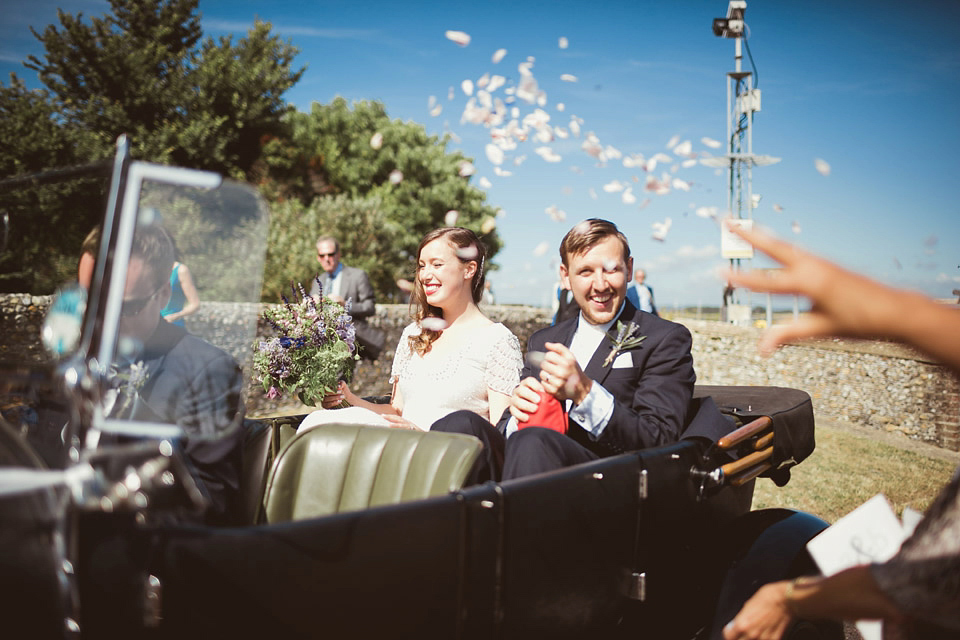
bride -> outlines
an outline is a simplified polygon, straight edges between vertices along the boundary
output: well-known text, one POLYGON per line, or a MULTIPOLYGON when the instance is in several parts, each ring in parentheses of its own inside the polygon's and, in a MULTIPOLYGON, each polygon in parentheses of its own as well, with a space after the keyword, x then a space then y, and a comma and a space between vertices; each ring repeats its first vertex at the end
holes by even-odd
POLYGON ((478 306, 484 291, 485 247, 473 232, 464 228, 451 227, 433 230, 422 239, 417 252, 417 269, 413 292, 414 322, 405 327, 396 350, 390 376, 392 391, 390 404, 375 404, 357 397, 343 381, 336 392, 324 397, 322 409, 307 415, 297 431, 333 423, 366 424, 412 429, 428 430, 435 421, 457 410, 468 409, 495 424, 508 405, 511 393, 518 384, 522 361, 520 346, 516 337, 502 323, 495 323, 482 314, 478 306), (352 406, 342 409, 331 409, 345 402, 352 406))

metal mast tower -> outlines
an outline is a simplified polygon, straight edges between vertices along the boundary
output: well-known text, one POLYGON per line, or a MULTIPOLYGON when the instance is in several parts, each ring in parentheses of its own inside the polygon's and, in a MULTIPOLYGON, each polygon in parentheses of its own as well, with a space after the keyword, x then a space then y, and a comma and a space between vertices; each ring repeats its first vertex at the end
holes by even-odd
MULTIPOLYGON (((742 69, 742 50, 744 42, 746 0, 730 0, 726 17, 713 19, 712 29, 715 36, 735 39, 735 69, 727 74, 726 129, 727 153, 723 156, 702 161, 705 165, 728 168, 728 195, 727 210, 736 219, 752 219, 752 212, 759 200, 759 195, 755 200, 752 188, 752 167, 778 163, 780 158, 754 155, 752 143, 753 114, 761 109, 761 94, 759 89, 754 87, 754 73, 742 69)), ((724 253, 738 269, 741 259, 751 258, 753 252, 729 250, 724 253)), ((728 292, 724 293, 724 309, 727 302, 728 292)))

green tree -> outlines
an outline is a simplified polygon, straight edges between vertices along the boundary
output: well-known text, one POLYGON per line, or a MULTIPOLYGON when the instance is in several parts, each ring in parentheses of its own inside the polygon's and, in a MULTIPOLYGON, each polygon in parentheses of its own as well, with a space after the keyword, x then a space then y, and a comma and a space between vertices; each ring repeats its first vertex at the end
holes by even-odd
POLYGON ((398 238, 402 236, 403 228, 386 215, 380 201, 376 198, 352 199, 345 195, 317 198, 308 206, 293 198, 272 205, 262 300, 276 303, 282 294, 290 298, 290 285, 300 283, 309 291, 313 280, 321 270, 316 258, 316 241, 321 235, 334 234, 340 243, 343 262, 366 271, 377 293, 379 302, 390 302, 398 291, 394 283, 398 277, 411 278, 412 272, 405 270, 406 262, 398 247, 398 238))
MULTIPOLYGON (((428 231, 445 225, 445 216, 450 209, 458 212, 457 224, 473 230, 481 236, 492 256, 501 248, 501 241, 490 224, 497 211, 485 203, 486 193, 470 185, 470 179, 459 175, 461 164, 469 160, 458 152, 447 153, 445 140, 428 134, 422 125, 390 119, 382 103, 361 101, 350 106, 339 96, 329 105, 314 104, 309 114, 298 112, 290 115, 293 142, 274 140, 264 158, 264 184, 269 193, 284 197, 295 197, 308 202, 314 197, 345 196, 353 200, 374 199, 383 218, 391 230, 393 244, 389 252, 373 251, 358 241, 354 254, 344 253, 346 261, 355 266, 387 262, 382 268, 385 276, 372 279, 381 300, 395 292, 395 277, 412 275, 414 255, 420 240, 428 231), (400 182, 391 181, 391 173, 398 170, 404 175, 400 182), (376 133, 381 140, 378 146, 370 142, 376 133)), ((341 218, 331 217, 328 226, 318 226, 314 219, 308 224, 319 233, 333 234, 349 247, 356 229, 343 226, 341 218)), ((306 208, 303 215, 312 216, 317 209, 306 208)), ((271 251, 285 252, 284 247, 272 247, 271 251)), ((306 255, 313 254, 311 241, 306 255)))
MULTIPOLYGON (((59 24, 34 33, 46 50, 42 56, 31 56, 24 66, 36 71, 45 89, 29 91, 14 73, 8 86, 0 85, 0 130, 5 144, 0 146, 0 175, 7 176, 110 158, 118 135, 129 134, 135 159, 217 171, 236 178, 249 179, 264 140, 286 138, 288 129, 284 117, 291 109, 281 97, 304 73, 291 67, 297 49, 271 35, 269 24, 257 22, 244 38, 202 39, 197 0, 111 0, 111 13, 85 21, 84 16, 58 12, 59 24)), ((46 293, 74 275, 81 240, 103 212, 102 183, 88 181, 78 185, 26 190, 0 197, 0 203, 10 216, 5 245, 0 246, 0 290, 46 293)))

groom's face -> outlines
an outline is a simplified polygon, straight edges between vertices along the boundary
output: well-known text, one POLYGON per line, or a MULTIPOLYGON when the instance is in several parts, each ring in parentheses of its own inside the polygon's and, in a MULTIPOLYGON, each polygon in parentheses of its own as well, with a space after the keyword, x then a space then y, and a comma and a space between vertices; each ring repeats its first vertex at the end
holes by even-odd
POLYGON ((580 307, 584 318, 591 324, 600 325, 614 320, 625 298, 633 263, 632 257, 625 259, 623 245, 617 237, 610 235, 582 253, 568 256, 566 265, 560 267, 563 284, 572 291, 574 298, 580 307))

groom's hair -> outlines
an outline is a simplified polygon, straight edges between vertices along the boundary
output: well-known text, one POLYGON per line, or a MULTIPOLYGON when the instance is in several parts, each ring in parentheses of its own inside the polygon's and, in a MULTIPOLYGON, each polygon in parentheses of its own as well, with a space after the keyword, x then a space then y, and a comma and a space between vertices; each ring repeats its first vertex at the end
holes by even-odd
POLYGON ((164 228, 156 224, 137 226, 131 249, 131 257, 138 257, 152 268, 156 287, 160 287, 165 282, 169 280, 176 257, 176 248, 171 236, 164 228))
POLYGON ((603 219, 591 218, 583 221, 574 226, 564 237, 560 245, 559 251, 562 262, 565 266, 569 265, 568 260, 570 256, 579 255, 588 251, 596 245, 612 235, 622 243, 624 263, 628 260, 631 254, 627 238, 617 227, 614 223, 603 219))

